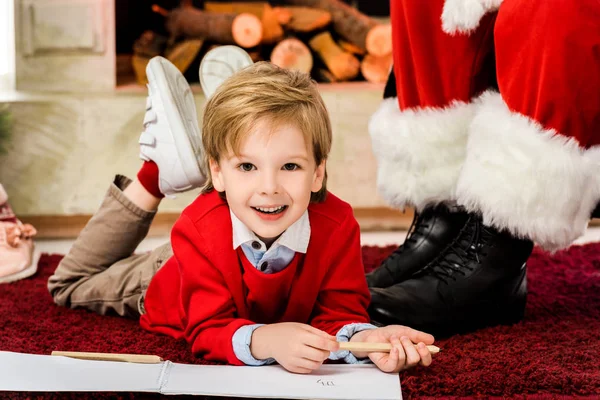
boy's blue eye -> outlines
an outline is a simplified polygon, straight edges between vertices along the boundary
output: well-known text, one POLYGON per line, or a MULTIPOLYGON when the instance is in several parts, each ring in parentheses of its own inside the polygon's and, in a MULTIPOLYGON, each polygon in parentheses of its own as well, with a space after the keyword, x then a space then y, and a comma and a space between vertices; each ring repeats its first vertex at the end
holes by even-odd
POLYGON ((297 164, 293 163, 286 163, 283 168, 283 169, 288 171, 292 171, 296 170, 300 168, 297 164))
POLYGON ((249 163, 241 163, 238 167, 241 171, 245 172, 249 172, 255 169, 255 167, 253 164, 249 163))

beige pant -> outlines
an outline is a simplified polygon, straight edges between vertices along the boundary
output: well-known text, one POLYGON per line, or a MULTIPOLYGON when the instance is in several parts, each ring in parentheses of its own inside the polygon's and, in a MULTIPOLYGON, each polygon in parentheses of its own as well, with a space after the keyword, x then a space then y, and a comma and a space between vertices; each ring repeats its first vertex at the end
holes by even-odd
POLYGON ((138 245, 146 236, 155 213, 143 210, 130 201, 122 192, 131 182, 128 178, 118 175, 108 191, 99 209, 79 235, 69 252, 62 260, 48 282, 48 289, 56 304, 73 308, 84 307, 100 314, 116 313, 123 316, 137 317, 144 313, 143 304, 143 296, 154 274, 173 255, 170 243, 165 244, 148 253, 133 254, 138 245))

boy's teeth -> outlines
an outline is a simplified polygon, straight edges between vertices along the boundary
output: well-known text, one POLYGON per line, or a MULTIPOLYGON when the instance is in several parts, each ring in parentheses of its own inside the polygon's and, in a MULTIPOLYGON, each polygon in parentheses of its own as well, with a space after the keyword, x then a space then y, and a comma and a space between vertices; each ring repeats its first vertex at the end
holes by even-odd
POLYGON ((280 206, 278 207, 267 208, 259 207, 255 207, 259 210, 263 212, 275 212, 280 210, 285 206, 280 206))

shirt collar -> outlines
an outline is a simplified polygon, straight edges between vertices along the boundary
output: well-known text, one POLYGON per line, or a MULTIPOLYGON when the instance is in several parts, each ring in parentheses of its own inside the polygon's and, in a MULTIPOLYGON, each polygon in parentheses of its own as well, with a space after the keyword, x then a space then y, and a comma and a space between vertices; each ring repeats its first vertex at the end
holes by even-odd
MULTIPOLYGON (((306 210, 299 219, 295 222, 275 241, 271 247, 278 246, 284 246, 296 252, 302 253, 306 253, 310 238, 311 230, 308 215, 308 210, 306 210)), ((233 245, 234 251, 242 244, 254 241, 259 241, 266 251, 265 243, 257 237, 255 233, 250 230, 242 221, 240 221, 230 208, 230 213, 232 222, 233 234, 233 245)))

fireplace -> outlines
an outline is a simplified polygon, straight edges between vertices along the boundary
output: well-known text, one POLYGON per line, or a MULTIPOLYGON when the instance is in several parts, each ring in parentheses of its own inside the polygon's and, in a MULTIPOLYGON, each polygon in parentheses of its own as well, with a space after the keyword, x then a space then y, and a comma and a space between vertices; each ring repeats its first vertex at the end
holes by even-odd
MULTIPOLYGON (((138 170, 137 143, 144 114, 146 90, 131 74, 131 46, 146 29, 160 31, 165 18, 145 7, 149 2, 167 10, 175 7, 179 0, 13 0, 15 13, 16 92, 0 93, 0 103, 8 103, 13 116, 14 124, 10 153, 0 159, 0 181, 11 195, 11 203, 20 216, 61 216, 92 215, 113 176, 118 173, 131 174, 138 170)), ((385 84, 359 81, 318 85, 331 117, 334 144, 328 163, 330 190, 353 206, 363 228, 393 228, 405 225, 396 214, 390 214, 383 201, 376 193, 376 166, 368 133, 368 121, 380 104, 385 84)), ((194 199, 195 193, 187 193, 161 205, 161 213, 176 215, 194 199)), ((197 83, 192 86, 200 119, 205 99, 197 83)), ((190 81, 197 81, 197 70, 190 66, 190 81)))
MULTIPOLYGON (((211 11, 204 14, 213 16, 232 3, 223 1, 185 0, 15 0, 17 90, 69 92, 110 91, 119 86, 144 83, 143 68, 148 59, 155 55, 168 56, 167 41, 171 42, 171 49, 187 38, 182 34, 176 38, 166 29, 167 13, 179 7, 182 2, 193 7, 194 12, 211 11), (152 38, 144 42, 151 32, 152 38)), ((391 56, 375 57, 354 46, 330 26, 337 27, 335 20, 328 25, 317 27, 310 32, 290 29, 291 25, 281 25, 278 39, 268 40, 265 36, 259 44, 245 48, 255 60, 272 60, 276 48, 294 56, 299 51, 284 46, 280 41, 291 36, 298 39, 292 46, 302 46, 304 54, 311 59, 308 72, 319 82, 329 83, 367 80, 380 83, 384 81, 391 62, 391 56), (313 46, 311 41, 318 33, 321 37, 328 29, 332 36, 313 46), (347 53, 347 58, 339 59, 338 50, 328 47, 348 45, 340 50, 347 53), (332 67, 330 61, 338 65, 332 67)), ((192 49, 198 53, 189 55, 185 67, 185 76, 192 84, 198 81, 197 68, 204 53, 219 43, 210 37, 203 41, 199 50, 192 49)), ((353 5, 362 12, 371 14, 378 22, 385 19, 387 0, 373 1, 356 1, 353 5)), ((288 4, 296 5, 313 0, 277 0, 263 3, 268 5, 270 10, 292 8, 288 4)), ((242 9, 229 8, 236 12, 246 12, 242 9)), ((299 63, 289 66, 301 68, 299 63)), ((278 60, 289 60, 284 55, 278 60)), ((267 28, 263 28, 263 33, 267 35, 267 28)))

